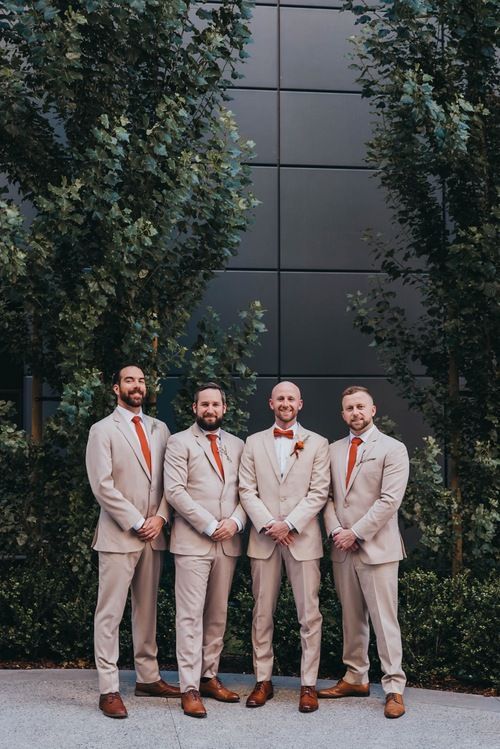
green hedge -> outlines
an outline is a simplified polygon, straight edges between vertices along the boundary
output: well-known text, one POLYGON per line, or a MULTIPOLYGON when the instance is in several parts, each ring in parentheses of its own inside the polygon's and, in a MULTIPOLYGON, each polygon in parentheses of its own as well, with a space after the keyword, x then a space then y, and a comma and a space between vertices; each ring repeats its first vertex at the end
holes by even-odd
MULTIPOLYGON (((399 614, 404 644, 404 667, 412 684, 427 685, 453 678, 465 683, 497 686, 500 670, 497 637, 500 614, 500 581, 495 574, 481 581, 467 574, 445 579, 430 571, 403 569, 400 577, 399 614)), ((34 568, 19 560, 3 570, 0 592, 0 652, 3 659, 50 659, 61 662, 92 658, 92 623, 97 584, 96 558, 76 576, 67 568, 40 565, 34 568)), ((248 558, 239 563, 231 597, 223 667, 251 672, 251 621, 253 605, 248 558)), ((320 676, 327 677, 342 674, 342 641, 341 610, 334 590, 329 559, 325 558, 322 563, 321 606, 324 618, 320 676)), ((289 585, 284 580, 275 618, 275 671, 282 674, 298 674, 300 659, 300 639, 293 598, 289 585)), ((172 665, 175 659, 175 610, 173 596, 173 563, 169 555, 163 576, 158 611, 158 642, 161 661, 172 665)), ((126 614, 121 630, 122 663, 130 663, 132 654, 129 618, 126 614)), ((378 680, 381 672, 373 641, 371 645, 372 679, 378 680)))

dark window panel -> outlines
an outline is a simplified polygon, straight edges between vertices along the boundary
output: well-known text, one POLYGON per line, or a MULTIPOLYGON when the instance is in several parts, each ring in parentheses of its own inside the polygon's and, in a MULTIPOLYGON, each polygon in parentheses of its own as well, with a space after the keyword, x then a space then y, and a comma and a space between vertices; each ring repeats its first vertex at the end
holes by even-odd
POLYGON ((357 72, 348 68, 352 61, 347 57, 356 50, 348 38, 356 33, 353 14, 336 10, 289 8, 280 8, 280 18, 281 88, 315 90, 359 90, 360 86, 356 82, 357 72))
MULTIPOLYGON (((348 293, 365 292, 371 287, 369 274, 357 273, 342 273, 284 272, 281 276, 281 340, 282 370, 300 375, 318 375, 341 376, 355 373, 360 376, 385 375, 384 369, 378 361, 375 349, 369 346, 370 339, 353 328, 352 314, 346 311, 348 293)), ((415 319, 419 308, 417 293, 413 290, 405 287, 400 299, 408 310, 410 322, 415 319)), ((421 374, 422 370, 415 368, 416 373, 421 374)))
POLYGON ((253 221, 248 230, 243 234, 238 255, 230 260, 229 268, 278 268, 278 176, 276 167, 252 167, 252 191, 254 195, 261 203, 253 210, 253 221))
POLYGON ((253 14, 250 26, 252 38, 245 51, 250 55, 238 68, 238 72, 243 74, 244 78, 235 84, 239 86, 262 88, 276 88, 278 81, 278 11, 276 7, 266 6, 256 6, 253 10, 253 14))
POLYGON ((259 91, 235 89, 230 92, 232 100, 226 105, 235 115, 242 138, 251 140, 255 142, 255 158, 252 164, 277 164, 277 93, 273 91, 259 91))
POLYGON ((391 225, 390 214, 384 202, 384 194, 379 186, 376 174, 366 170, 303 169, 282 168, 281 173, 281 263, 283 268, 303 268, 333 270, 370 270, 374 267, 369 244, 361 238, 367 229, 382 233, 389 241, 394 237, 394 229, 391 225))
POLYGON ((281 164, 286 165, 325 166, 343 166, 356 167, 367 166, 365 159, 365 144, 371 135, 368 104, 359 94, 346 94, 281 92, 281 164))

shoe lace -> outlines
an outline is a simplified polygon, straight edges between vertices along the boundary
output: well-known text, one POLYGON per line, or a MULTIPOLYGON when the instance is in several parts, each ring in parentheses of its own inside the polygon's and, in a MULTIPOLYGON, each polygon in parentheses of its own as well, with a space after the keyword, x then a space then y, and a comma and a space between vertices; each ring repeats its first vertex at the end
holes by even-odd
POLYGON ((312 695, 313 693, 313 687, 309 686, 303 686, 301 690, 303 695, 312 695))
POLYGON ((265 691, 264 682, 260 681, 258 682, 257 682, 255 686, 254 691, 258 692, 263 691, 265 691))
POLYGON ((386 699, 386 701, 394 700, 395 702, 400 703, 402 700, 401 695, 397 693, 388 693, 386 699))
POLYGON ((195 698, 201 699, 200 694, 201 693, 197 690, 194 689, 190 690, 189 690, 188 694, 195 698))

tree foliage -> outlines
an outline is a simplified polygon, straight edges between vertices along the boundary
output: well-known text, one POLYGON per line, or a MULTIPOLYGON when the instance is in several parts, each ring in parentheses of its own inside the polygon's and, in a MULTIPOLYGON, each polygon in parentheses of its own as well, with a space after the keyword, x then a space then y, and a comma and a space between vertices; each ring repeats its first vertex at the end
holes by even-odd
POLYGON ((110 376, 117 364, 130 359, 144 367, 153 399, 165 374, 186 352, 179 339, 211 276, 235 253, 253 199, 248 192, 250 143, 241 143, 224 94, 237 72, 249 34, 250 4, 244 0, 225 0, 207 9, 194 2, 153 0, 36 0, 5 0, 0 7, 0 168, 10 187, 0 193, 0 349, 28 367, 39 395, 43 381, 62 397, 57 411, 33 440, 13 425, 10 406, 0 403, 0 505, 3 521, 0 528, 0 621, 12 654, 24 646, 35 656, 66 657, 89 642, 97 576, 89 546, 98 509, 85 476, 84 453, 89 425, 111 410, 110 376))
POLYGON ((249 367, 248 361, 260 341, 260 335, 266 331, 263 321, 264 311, 260 303, 256 301, 251 304, 248 310, 239 311, 241 322, 226 329, 221 326, 219 315, 211 308, 207 308, 207 314, 198 325, 198 336, 191 350, 187 365, 181 379, 181 386, 174 402, 176 421, 179 428, 186 428, 194 421, 191 406, 194 392, 200 383, 214 381, 222 386, 226 394, 228 410, 224 419, 224 428, 244 438, 247 432, 249 414, 247 409, 249 397, 255 392, 257 373, 249 367))
POLYGON ((351 300, 357 328, 371 336, 391 380, 413 408, 420 410, 446 454, 447 484, 439 486, 436 464, 437 444, 429 440, 419 462, 414 461, 422 498, 413 497, 414 518, 424 532, 423 542, 451 563, 455 573, 465 564, 477 569, 498 559, 499 482, 498 425, 500 330, 500 310, 498 300, 499 137, 498 60, 496 37, 500 12, 495 0, 469 3, 462 0, 392 0, 371 4, 350 0, 344 6, 356 14, 359 33, 355 47, 362 94, 370 99, 375 117, 374 135, 369 145, 369 160, 380 166, 379 177, 399 229, 397 241, 389 244, 375 237, 375 253, 385 277, 367 298, 357 294, 351 300), (409 322, 403 308, 395 300, 395 286, 416 287, 422 300, 419 320, 409 322), (416 368, 424 372, 430 384, 415 375, 416 368))

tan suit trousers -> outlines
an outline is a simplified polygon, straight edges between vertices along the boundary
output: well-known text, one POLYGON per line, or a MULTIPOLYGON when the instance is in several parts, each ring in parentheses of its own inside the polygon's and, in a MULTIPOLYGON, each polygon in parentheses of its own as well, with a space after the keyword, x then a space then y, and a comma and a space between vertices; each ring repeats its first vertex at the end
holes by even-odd
POLYGON ((201 556, 175 554, 176 640, 176 647, 181 693, 193 689, 198 690, 201 677, 211 678, 217 675, 226 625, 228 600, 237 561, 237 557, 225 556, 221 543, 215 543, 208 554, 201 556))
POLYGON ((254 601, 252 632, 253 656, 254 673, 257 681, 266 681, 272 678, 274 654, 272 645, 274 626, 273 618, 279 594, 283 563, 293 592, 300 629, 302 653, 301 664, 301 685, 316 686, 320 657, 322 617, 319 608, 320 565, 318 559, 297 562, 286 547, 277 545, 269 559, 251 559, 251 565, 254 601))
POLYGON ((125 553, 99 552, 99 587, 97 604, 94 621, 94 651, 99 683, 100 694, 119 691, 119 677, 117 663, 119 652, 119 626, 123 616, 129 588, 131 589, 132 618, 132 631, 135 668, 138 682, 151 683, 160 679, 157 657, 156 631, 157 609, 157 595, 164 555, 162 551, 153 550, 148 542, 141 551, 125 553))
POLYGON ((397 615, 398 577, 398 561, 375 565, 363 563, 356 553, 347 553, 345 562, 333 564, 335 585, 343 609, 343 661, 347 668, 344 680, 355 685, 368 683, 369 660, 368 653, 370 631, 369 624, 370 618, 376 637, 377 649, 383 670, 382 685, 385 693, 394 692, 402 694, 406 683, 406 678, 402 668, 402 647, 400 630, 397 615))

